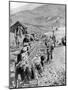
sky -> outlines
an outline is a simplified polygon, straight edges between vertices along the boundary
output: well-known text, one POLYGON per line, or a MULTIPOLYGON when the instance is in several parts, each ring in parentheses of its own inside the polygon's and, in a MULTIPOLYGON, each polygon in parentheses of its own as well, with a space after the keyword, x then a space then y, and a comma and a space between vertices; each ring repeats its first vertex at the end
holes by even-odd
POLYGON ((30 3, 26 3, 16 2, 10 2, 10 14, 13 14, 17 12, 27 10, 31 10, 37 7, 43 5, 41 4, 30 3))

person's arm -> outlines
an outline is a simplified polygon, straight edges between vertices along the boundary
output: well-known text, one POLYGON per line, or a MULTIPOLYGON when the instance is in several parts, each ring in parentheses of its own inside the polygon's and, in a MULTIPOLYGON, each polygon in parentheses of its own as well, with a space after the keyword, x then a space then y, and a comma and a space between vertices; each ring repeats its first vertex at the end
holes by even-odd
POLYGON ((22 61, 21 61, 15 65, 17 66, 15 67, 19 67, 20 66, 22 61))

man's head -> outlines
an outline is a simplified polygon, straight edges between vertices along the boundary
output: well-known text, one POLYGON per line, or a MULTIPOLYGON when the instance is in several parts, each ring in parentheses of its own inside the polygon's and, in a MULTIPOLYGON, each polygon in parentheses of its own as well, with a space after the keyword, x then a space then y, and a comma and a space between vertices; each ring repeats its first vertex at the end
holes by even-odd
POLYGON ((42 61, 45 59, 45 56, 41 55, 43 56, 40 57, 42 61))

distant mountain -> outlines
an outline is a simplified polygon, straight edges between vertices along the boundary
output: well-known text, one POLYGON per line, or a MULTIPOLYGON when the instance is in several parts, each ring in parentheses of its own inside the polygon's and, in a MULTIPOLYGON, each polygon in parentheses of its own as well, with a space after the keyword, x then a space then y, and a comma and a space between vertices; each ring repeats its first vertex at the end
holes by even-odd
POLYGON ((65 24, 65 5, 55 5, 49 4, 45 4, 43 5, 38 7, 32 10, 27 10, 18 12, 12 15, 10 15, 10 20, 13 21, 9 24, 11 25, 15 23, 16 21, 20 21, 23 25, 24 24, 29 27, 33 27, 43 30, 48 29, 48 30, 52 28, 53 26, 57 26, 57 27, 66 25, 65 24))

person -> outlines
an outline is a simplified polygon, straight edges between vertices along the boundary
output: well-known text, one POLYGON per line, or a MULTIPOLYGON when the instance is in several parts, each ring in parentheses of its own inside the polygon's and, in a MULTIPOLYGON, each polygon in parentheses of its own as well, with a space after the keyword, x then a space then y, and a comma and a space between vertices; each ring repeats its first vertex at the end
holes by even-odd
POLYGON ((51 37, 53 41, 54 45, 55 48, 56 45, 56 39, 55 34, 54 36, 55 31, 53 31, 53 36, 51 37))
POLYGON ((29 54, 27 52, 22 55, 23 59, 24 66, 25 76, 25 81, 29 81, 30 79, 31 66, 29 60, 28 61, 28 56, 29 54))
POLYGON ((49 46, 47 46, 47 60, 48 62, 50 58, 49 57, 50 53, 49 49, 50 50, 49 46))
POLYGON ((21 79, 23 82, 25 75, 24 70, 25 69, 21 67, 22 58, 22 54, 26 51, 22 50, 21 51, 17 56, 17 62, 15 64, 16 69, 15 72, 15 87, 17 87, 18 76, 20 73, 21 79))
POLYGON ((53 59, 53 51, 55 47, 55 43, 54 45, 52 38, 50 38, 50 51, 51 59, 53 59))
POLYGON ((29 70, 28 71, 29 67, 28 69, 29 65, 28 59, 29 51, 28 53, 29 48, 25 45, 24 45, 20 52, 17 56, 17 62, 15 64, 16 68, 15 73, 15 79, 16 86, 17 88, 18 75, 20 74, 22 82, 23 80, 24 82, 25 78, 29 78, 28 75, 30 74, 28 72, 29 70), (28 74, 27 74, 27 73, 28 73, 28 74))
POLYGON ((66 46, 66 36, 62 38, 61 41, 64 46, 66 46))
POLYGON ((51 50, 50 51, 51 55, 51 59, 53 59, 53 50, 54 48, 51 44, 51 50))
POLYGON ((35 77, 37 77, 38 78, 36 74, 38 73, 39 76, 40 75, 41 77, 42 69, 40 56, 35 56, 32 61, 33 61, 33 67, 35 71, 35 77), (36 73, 36 72, 37 72, 37 73, 36 73))
POLYGON ((41 58, 41 65, 43 66, 44 65, 44 61, 45 57, 43 56, 39 57, 41 58))
POLYGON ((54 47, 55 46, 53 42, 53 40, 50 35, 49 40, 48 38, 45 42, 45 44, 47 48, 47 61, 48 61, 53 58, 53 53, 52 55, 54 47))
POLYGON ((23 59, 23 63, 22 64, 24 63, 24 68, 25 76, 24 80, 25 78, 25 83, 30 82, 28 81, 34 78, 34 74, 32 66, 30 63, 30 62, 28 58, 30 54, 29 50, 29 46, 25 45, 24 47, 24 51, 25 50, 27 51, 23 54, 22 55, 23 59))

